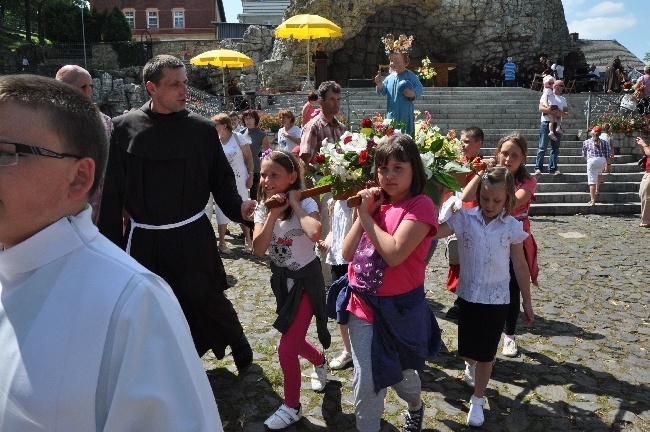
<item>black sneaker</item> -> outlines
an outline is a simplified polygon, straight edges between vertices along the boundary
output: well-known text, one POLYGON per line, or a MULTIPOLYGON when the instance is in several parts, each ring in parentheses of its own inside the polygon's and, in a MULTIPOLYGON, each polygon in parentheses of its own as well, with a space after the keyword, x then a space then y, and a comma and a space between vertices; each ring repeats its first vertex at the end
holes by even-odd
POLYGON ((405 413, 405 423, 402 432, 418 432, 422 430, 424 418, 424 404, 425 403, 421 402, 421 408, 416 411, 412 411, 407 409, 405 413))

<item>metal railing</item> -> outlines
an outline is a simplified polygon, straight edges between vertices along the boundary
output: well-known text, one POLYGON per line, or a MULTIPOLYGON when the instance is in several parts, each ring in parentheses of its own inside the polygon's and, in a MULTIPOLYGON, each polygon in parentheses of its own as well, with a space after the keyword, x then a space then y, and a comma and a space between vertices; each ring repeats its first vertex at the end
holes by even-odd
MULTIPOLYGON (((60 58, 84 58, 84 43, 71 42, 69 43, 59 43, 44 47, 44 57, 53 59, 60 58)), ((85 43, 85 57, 92 57, 92 53, 93 43, 85 43)))
MULTIPOLYGON (((246 92, 243 97, 248 102, 248 106, 259 111, 270 113, 275 113, 281 109, 285 109, 289 110, 297 117, 301 115, 302 107, 306 103, 308 92, 277 93, 273 94, 262 92, 246 92)), ((192 87, 188 87, 187 106, 189 110, 208 118, 222 112, 232 111, 234 108, 229 102, 229 97, 227 96, 224 104, 224 95, 214 95, 197 89, 192 87)), ((349 120, 353 114, 351 111, 351 94, 347 91, 342 91, 341 96, 341 111, 349 120)))
POLYGON ((586 128, 588 129, 593 118, 604 115, 617 115, 628 118, 634 118, 647 114, 646 110, 639 111, 637 107, 638 101, 631 101, 632 93, 607 93, 599 94, 590 92, 587 101, 585 102, 586 128))

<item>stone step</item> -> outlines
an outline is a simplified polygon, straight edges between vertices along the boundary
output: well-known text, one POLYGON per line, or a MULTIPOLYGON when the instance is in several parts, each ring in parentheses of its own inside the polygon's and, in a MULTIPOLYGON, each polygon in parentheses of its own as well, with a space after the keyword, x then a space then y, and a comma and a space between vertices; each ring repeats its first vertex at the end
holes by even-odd
MULTIPOLYGON (((558 175, 543 173, 539 175, 535 176, 537 180, 538 184, 545 183, 581 183, 586 184, 587 180, 586 170, 584 166, 569 165, 565 166, 559 166, 562 174, 558 175)), ((636 172, 617 172, 618 166, 614 166, 614 173, 605 175, 607 181, 614 182, 635 182, 639 185, 644 173, 636 172)))
MULTIPOLYGON (((577 204, 586 203, 590 201, 588 186, 585 183, 584 187, 585 191, 566 192, 558 193, 536 192, 537 204, 556 203, 573 203, 577 204)), ((638 192, 609 192, 601 191, 597 196, 597 201, 604 203, 640 203, 638 192)))
POLYGON ((579 204, 575 203, 551 203, 539 204, 533 203, 529 212, 530 216, 542 216, 588 214, 636 214, 640 213, 640 203, 597 203, 593 206, 589 206, 587 202, 579 204))
MULTIPOLYGON (((585 183, 573 183, 561 182, 546 183, 540 182, 537 186, 537 193, 558 193, 579 192, 588 191, 588 185, 585 183)), ((613 182, 609 180, 610 175, 605 174, 603 177, 603 182, 601 183, 600 190, 604 192, 632 192, 638 195, 639 187, 639 182, 627 182, 619 181, 613 182)))

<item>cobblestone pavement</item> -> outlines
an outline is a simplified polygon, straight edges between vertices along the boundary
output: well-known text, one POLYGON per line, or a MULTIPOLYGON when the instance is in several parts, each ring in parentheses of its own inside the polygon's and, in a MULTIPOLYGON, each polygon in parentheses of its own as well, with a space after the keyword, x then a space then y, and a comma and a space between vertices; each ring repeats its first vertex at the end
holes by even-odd
MULTIPOLYGON (((650 431, 650 323, 650 268, 649 259, 650 230, 638 228, 639 216, 622 217, 580 215, 563 217, 534 217, 530 223, 540 250, 540 287, 533 287, 532 294, 536 318, 532 325, 518 327, 519 356, 512 359, 498 355, 487 393, 486 421, 482 429, 489 431, 599 431, 603 430, 650 431)), ((202 359, 214 389, 225 431, 263 431, 263 421, 277 409, 282 400, 282 376, 277 357, 278 332, 273 328, 275 301, 270 290, 268 261, 243 254, 243 240, 229 239, 235 253, 224 259, 226 269, 236 285, 227 291, 238 312, 254 351, 255 364, 239 378, 230 355, 219 362, 208 354, 202 359)), ((426 285, 427 297, 443 331, 444 349, 422 370, 423 398, 426 405, 426 430, 445 431, 470 430, 465 424, 471 392, 462 379, 463 361, 457 357, 456 323, 444 318, 455 297, 444 289, 447 267, 443 246, 436 251, 428 269, 426 285)), ((323 393, 312 392, 309 385, 310 366, 303 361, 303 387, 300 395, 305 417, 286 431, 354 431, 352 368, 330 372, 328 385, 323 393)), ((387 396, 381 431, 402 430, 404 403, 390 390, 387 396)), ((330 321, 333 342, 327 356, 336 357, 342 347, 337 326, 330 321)), ((317 340, 313 323, 309 335, 312 342, 317 340)))

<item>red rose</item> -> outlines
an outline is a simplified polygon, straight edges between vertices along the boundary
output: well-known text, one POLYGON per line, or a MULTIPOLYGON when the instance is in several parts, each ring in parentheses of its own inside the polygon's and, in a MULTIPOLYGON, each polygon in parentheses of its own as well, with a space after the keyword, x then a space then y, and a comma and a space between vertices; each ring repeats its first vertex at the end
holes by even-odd
POLYGON ((386 131, 386 136, 392 136, 394 134, 394 130, 395 129, 391 128, 386 131))
POLYGON ((324 155, 322 154, 317 154, 314 158, 314 162, 317 164, 322 164, 326 162, 326 159, 324 155))
POLYGON ((351 135, 347 136, 344 140, 344 144, 346 144, 352 141, 352 136, 351 135))
POLYGON ((364 118, 361 123, 361 127, 364 128, 372 128, 372 122, 370 118, 364 118))
POLYGON ((362 150, 359 154, 358 160, 359 158, 359 163, 363 166, 364 166, 368 163, 369 159, 369 152, 366 150, 362 150))

